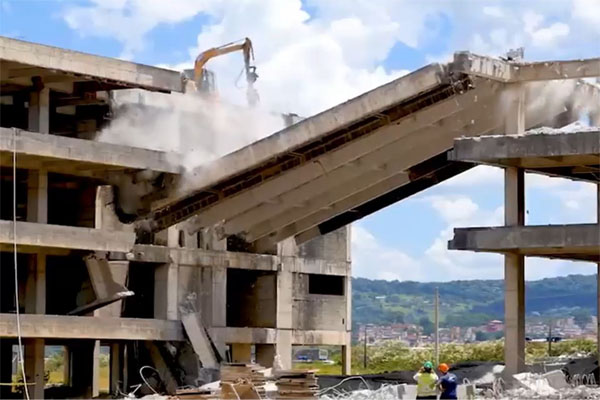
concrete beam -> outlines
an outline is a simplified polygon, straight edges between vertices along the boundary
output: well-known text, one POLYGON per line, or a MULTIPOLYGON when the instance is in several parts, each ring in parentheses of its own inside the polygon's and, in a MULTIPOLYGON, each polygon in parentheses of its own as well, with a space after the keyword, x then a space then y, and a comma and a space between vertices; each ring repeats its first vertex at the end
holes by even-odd
POLYGON ((490 57, 476 55, 469 52, 457 52, 454 56, 454 60, 450 67, 452 71, 508 83, 513 82, 538 81, 564 79, 575 79, 600 76, 600 58, 596 58, 580 60, 537 62, 510 62, 490 57))
POLYGON ((116 171, 128 169, 139 170, 149 170, 177 174, 182 171, 181 166, 175 164, 179 156, 175 154, 138 148, 54 135, 49 135, 10 128, 0 128, 0 164, 5 165, 12 165, 12 153, 15 149, 17 153, 17 168, 34 169, 45 168, 49 171, 74 175, 91 176, 101 174, 107 171, 116 171))
POLYGON ((519 226, 494 227, 486 228, 454 228, 454 238, 448 242, 448 248, 452 250, 467 250, 481 252, 516 253, 528 256, 534 256, 556 258, 567 258, 591 261, 600 261, 598 250, 600 246, 600 237, 598 233, 600 229, 599 224, 576 224, 572 225, 519 226))
POLYGON ((0 60, 4 62, 14 62, 32 67, 37 67, 77 75, 81 79, 106 81, 125 87, 131 87, 144 88, 150 90, 183 92, 183 81, 179 72, 153 67, 112 58, 98 56, 4 37, 0 37, 0 60))
MULTIPOLYGON (((182 326, 180 321, 171 321, 151 319, 90 317, 47 315, 21 314, 21 330, 23 338, 84 339, 117 340, 180 341, 185 340, 182 326)), ((17 328, 15 314, 0 314, 0 337, 8 337, 13 338, 17 337, 17 328)))
MULTIPOLYGON (((53 248, 79 250, 108 251, 129 252, 133 247, 136 235, 132 233, 77 227, 43 224, 27 222, 16 222, 16 240, 17 246, 36 248, 53 248)), ((13 221, 0 220, 0 244, 12 245, 15 241, 13 234, 13 221)))
POLYGON ((569 133, 536 134, 497 136, 484 136, 473 138, 461 138, 454 141, 454 148, 449 158, 456 161, 465 161, 502 166, 511 166, 525 168, 542 168, 562 166, 577 166, 598 164, 600 159, 600 130, 569 133))

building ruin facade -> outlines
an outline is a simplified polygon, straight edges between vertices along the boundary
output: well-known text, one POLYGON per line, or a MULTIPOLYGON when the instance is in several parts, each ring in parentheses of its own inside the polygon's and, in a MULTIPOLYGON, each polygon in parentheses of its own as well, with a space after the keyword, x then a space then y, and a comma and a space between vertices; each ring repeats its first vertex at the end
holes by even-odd
MULTIPOLYGON (((141 238, 121 215, 115 191, 130 191, 141 182, 158 191, 159 181, 177 178, 183 170, 168 153, 93 141, 94 134, 109 122, 112 113, 110 92, 126 89, 165 92, 182 92, 184 83, 179 73, 0 37, 0 59, 2 94, 0 139, 2 211, 0 226, 1 259, 0 366, 3 384, 20 374, 20 366, 12 362, 22 338, 26 378, 31 398, 44 398, 45 375, 44 371, 45 353, 50 345, 64 349, 65 388, 46 388, 47 396, 90 398, 99 394, 99 352, 109 349, 110 389, 112 394, 127 393, 141 381, 138 371, 143 365, 155 366, 169 392, 173 387, 203 383, 203 360, 189 344, 191 333, 182 327, 182 314, 198 316, 200 328, 205 328, 216 355, 233 361, 246 362, 253 360, 269 368, 277 355, 283 367, 291 368, 292 348, 297 345, 331 345, 342 347, 344 373, 349 373, 351 271, 349 233, 347 227, 299 247, 287 241, 261 254, 237 247, 234 240, 219 239, 211 227, 189 235, 183 222, 141 238)), ((22 397, 4 385, 0 398, 22 397)))

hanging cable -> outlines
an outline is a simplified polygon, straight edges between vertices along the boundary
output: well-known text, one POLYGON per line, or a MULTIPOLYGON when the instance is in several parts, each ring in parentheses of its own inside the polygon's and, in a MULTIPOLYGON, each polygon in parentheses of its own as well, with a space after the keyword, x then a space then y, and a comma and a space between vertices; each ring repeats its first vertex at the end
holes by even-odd
POLYGON ((23 385, 26 399, 30 400, 24 362, 21 328, 19 294, 17 254, 17 234, 16 225, 17 221, 16 204, 17 200, 16 191, 17 187, 16 182, 16 161, 17 157, 16 146, 16 128, 13 128, 13 155, 12 159, 13 165, 13 191, 12 195, 13 207, 13 234, 14 274, 15 292, 16 314, 18 345, 18 351, 19 363, 21 366, 21 370, 23 377, 23 385))

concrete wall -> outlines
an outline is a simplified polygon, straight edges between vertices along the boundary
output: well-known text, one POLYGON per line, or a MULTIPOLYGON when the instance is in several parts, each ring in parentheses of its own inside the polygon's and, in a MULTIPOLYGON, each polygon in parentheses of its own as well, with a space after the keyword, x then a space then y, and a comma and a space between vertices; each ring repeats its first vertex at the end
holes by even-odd
POLYGON ((303 244, 298 247, 298 256, 306 258, 315 258, 333 260, 350 261, 350 250, 351 246, 350 241, 350 226, 346 226, 328 234, 318 237, 303 244))
POLYGON ((342 331, 346 330, 346 309, 347 299, 345 295, 331 295, 309 294, 309 274, 294 273, 293 286, 292 325, 295 329, 308 330, 338 330, 342 331))

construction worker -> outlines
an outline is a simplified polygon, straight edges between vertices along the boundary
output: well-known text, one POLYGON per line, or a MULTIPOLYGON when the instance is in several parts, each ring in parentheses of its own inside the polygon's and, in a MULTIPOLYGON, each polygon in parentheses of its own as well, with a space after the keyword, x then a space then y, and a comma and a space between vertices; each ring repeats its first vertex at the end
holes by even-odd
POLYGON ((440 400, 448 400, 457 399, 457 378, 455 374, 449 373, 449 367, 446 363, 441 363, 438 368, 442 375, 437 384, 437 388, 441 393, 440 400))
POLYGON ((437 375, 433 370, 433 365, 430 361, 426 361, 423 365, 419 370, 414 376, 413 378, 417 383, 417 399, 437 399, 436 390, 436 383, 438 379, 437 375))

